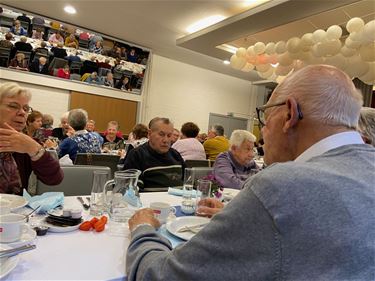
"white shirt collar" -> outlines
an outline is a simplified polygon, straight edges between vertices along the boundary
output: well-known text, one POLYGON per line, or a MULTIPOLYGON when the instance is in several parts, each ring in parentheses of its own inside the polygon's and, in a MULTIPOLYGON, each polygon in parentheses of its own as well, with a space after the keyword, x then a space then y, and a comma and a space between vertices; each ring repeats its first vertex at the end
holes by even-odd
POLYGON ((345 132, 332 135, 321 140, 310 147, 297 157, 294 161, 297 162, 305 162, 313 157, 318 156, 330 150, 344 145, 355 144, 364 144, 364 143, 359 133, 354 131, 345 132))

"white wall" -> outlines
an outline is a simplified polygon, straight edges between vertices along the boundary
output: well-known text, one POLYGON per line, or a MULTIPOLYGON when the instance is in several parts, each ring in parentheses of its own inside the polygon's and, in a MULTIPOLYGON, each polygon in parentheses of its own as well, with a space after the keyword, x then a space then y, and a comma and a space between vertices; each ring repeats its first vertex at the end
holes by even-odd
POLYGON ((190 121, 196 122, 203 132, 207 131, 209 117, 209 113, 227 114, 229 112, 234 112, 237 117, 250 118, 254 110, 259 86, 254 86, 248 81, 236 78, 176 61, 163 57, 157 55, 153 55, 148 94, 145 101, 144 110, 142 121, 147 124, 149 120, 156 116, 161 116, 171 118, 176 128, 180 128, 183 123, 190 121))

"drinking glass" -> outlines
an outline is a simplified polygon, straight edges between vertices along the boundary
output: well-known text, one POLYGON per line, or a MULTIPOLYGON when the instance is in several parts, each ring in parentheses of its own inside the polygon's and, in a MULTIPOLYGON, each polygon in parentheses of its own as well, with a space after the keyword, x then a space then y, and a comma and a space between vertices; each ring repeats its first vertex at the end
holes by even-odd
POLYGON ((185 168, 184 174, 183 193, 181 207, 181 211, 186 214, 193 214, 194 212, 194 202, 192 198, 193 187, 194 185, 193 169, 191 168, 185 168))
POLYGON ((200 214, 198 211, 198 205, 199 201, 206 198, 210 198, 211 188, 212 182, 209 180, 199 179, 198 182, 197 189, 196 202, 195 207, 195 211, 196 215, 206 215, 204 214, 200 214))
POLYGON ((104 206, 103 189, 105 185, 109 178, 109 172, 107 171, 99 170, 95 170, 93 173, 93 182, 91 194, 90 205, 90 215, 97 216, 103 215, 102 214, 104 210, 104 206))

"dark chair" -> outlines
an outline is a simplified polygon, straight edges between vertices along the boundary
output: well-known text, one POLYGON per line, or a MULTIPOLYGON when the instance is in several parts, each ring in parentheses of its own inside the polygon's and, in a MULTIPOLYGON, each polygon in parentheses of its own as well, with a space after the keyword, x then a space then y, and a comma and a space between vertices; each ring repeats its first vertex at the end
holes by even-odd
POLYGON ((59 185, 53 186, 46 185, 38 180, 36 186, 36 194, 39 195, 45 192, 64 192, 64 195, 67 196, 90 195, 91 193, 93 181, 93 175, 94 171, 98 170, 110 172, 110 168, 101 166, 84 166, 72 165, 70 166, 61 166, 64 173, 64 179, 59 185))
POLYGON ((168 188, 172 186, 182 186, 182 165, 172 165, 170 166, 162 166, 154 167, 147 169, 141 174, 140 179, 138 185, 141 192, 163 192, 168 191, 168 188))
POLYGON ((102 77, 106 76, 108 72, 111 72, 111 69, 105 68, 98 68, 98 76, 102 76, 102 77))
POLYGON ((198 167, 210 167, 210 163, 209 160, 186 160, 185 163, 187 168, 198 167))
POLYGON ((89 48, 89 40, 86 40, 79 38, 79 49, 88 50, 89 48))
POLYGON ((7 17, 3 15, 0 15, 0 26, 2 26, 10 28, 13 26, 14 19, 12 18, 7 17))
POLYGON ((63 68, 67 63, 68 65, 68 61, 64 59, 54 57, 52 61, 49 66, 49 73, 52 74, 53 74, 54 69, 56 69, 63 68))
POLYGON ((47 63, 48 65, 49 57, 49 56, 45 54, 41 53, 35 53, 33 59, 33 61, 38 60, 39 60, 40 57, 44 57, 47 59, 47 63))
POLYGON ((134 88, 141 89, 143 81, 143 77, 142 77, 138 78, 138 79, 136 83, 136 87, 134 88))
POLYGON ((105 166, 110 168, 111 170, 111 175, 113 179, 114 173, 114 172, 118 171, 118 167, 117 166, 121 157, 119 155, 103 154, 102 154, 80 153, 78 153, 74 163, 74 165, 88 165, 105 166))
POLYGON ((75 73, 79 74, 83 63, 84 62, 74 61, 72 62, 71 63, 70 67, 70 71, 71 73, 75 73))
POLYGON ((28 34, 29 31, 29 23, 24 21, 20 21, 21 26, 25 29, 28 34))
POLYGON ((11 50, 10 48, 0 48, 0 66, 7 67, 8 67, 10 58, 11 50))
POLYGON ((130 82, 132 77, 133 73, 133 72, 128 70, 125 70, 121 73, 123 73, 123 75, 129 78, 129 80, 130 82))

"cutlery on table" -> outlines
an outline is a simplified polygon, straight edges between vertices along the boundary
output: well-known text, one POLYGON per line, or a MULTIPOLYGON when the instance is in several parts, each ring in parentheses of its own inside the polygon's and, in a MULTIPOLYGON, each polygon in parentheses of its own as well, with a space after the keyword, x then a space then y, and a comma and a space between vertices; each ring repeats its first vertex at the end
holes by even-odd
POLYGON ((90 207, 90 205, 85 203, 82 197, 78 196, 77 199, 82 205, 85 210, 88 210, 90 207))
POLYGON ((0 258, 9 257, 16 255, 20 253, 35 249, 36 247, 36 245, 25 245, 23 246, 14 248, 5 250, 1 250, 0 253, 0 258))
POLYGON ((182 232, 189 232, 196 233, 200 231, 206 224, 207 226, 207 223, 201 223, 203 224, 199 224, 190 226, 184 226, 177 230, 177 232, 181 233, 182 232))

